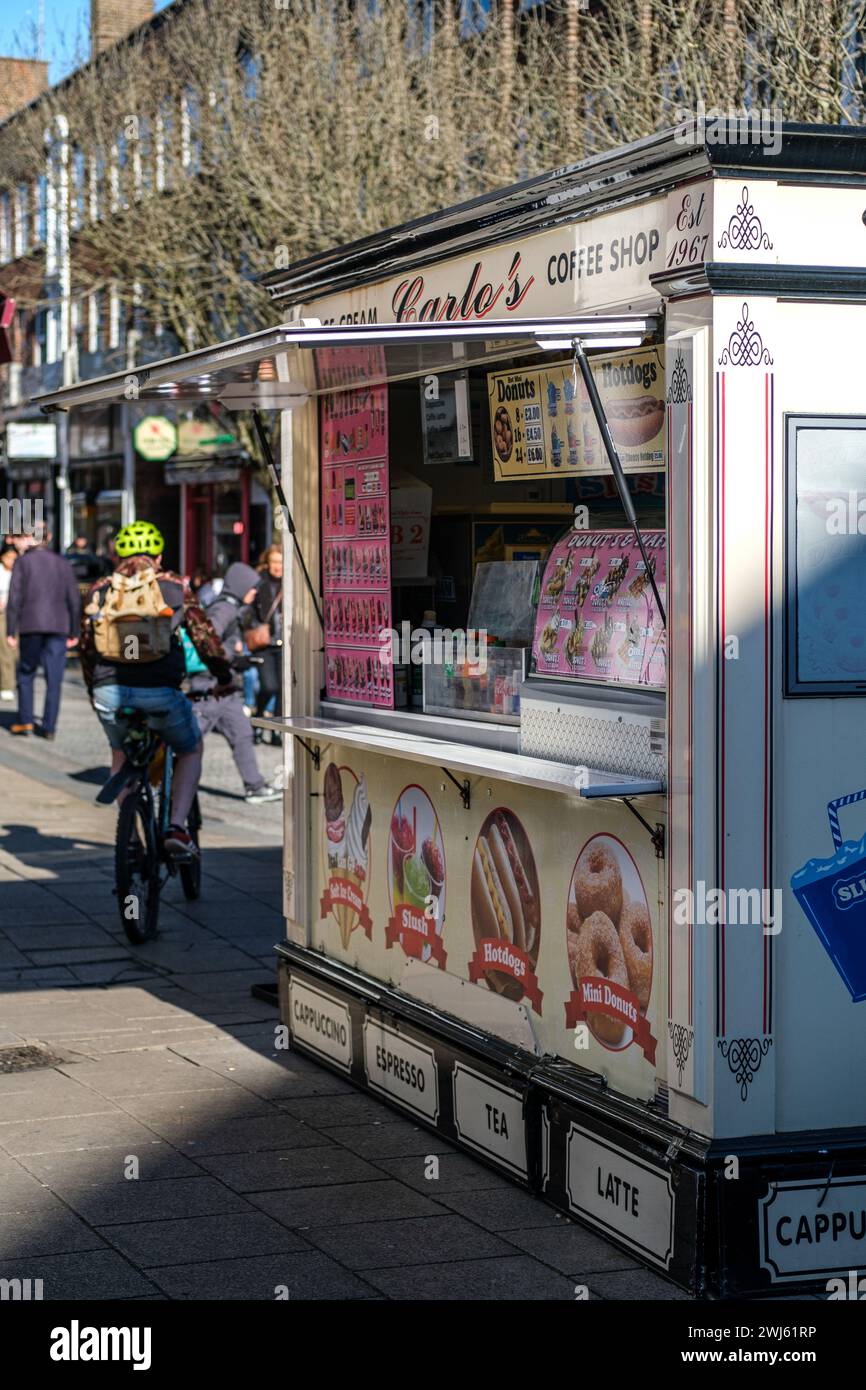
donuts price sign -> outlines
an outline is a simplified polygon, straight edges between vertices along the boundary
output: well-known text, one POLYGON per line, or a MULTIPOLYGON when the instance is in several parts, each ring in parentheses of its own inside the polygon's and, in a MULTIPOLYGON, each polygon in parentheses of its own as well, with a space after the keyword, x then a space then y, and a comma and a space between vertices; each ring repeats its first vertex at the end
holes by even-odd
MULTIPOLYGON (((492 373, 487 380, 495 480, 607 473, 610 469, 586 391, 572 360, 535 370, 492 373)), ((665 467, 664 434, 665 417, 663 352, 653 348, 592 359, 592 369, 624 470, 644 473, 665 467)))
POLYGON ((574 989, 565 1005, 566 1025, 570 1030, 585 1020, 593 1037, 607 1049, 620 1051, 636 1043, 649 1063, 654 1064, 657 1041, 652 1034, 648 1015, 653 981, 653 945, 651 921, 645 889, 637 867, 626 846, 613 835, 597 834, 589 839, 579 853, 570 881, 566 920, 566 937, 569 966, 574 989))

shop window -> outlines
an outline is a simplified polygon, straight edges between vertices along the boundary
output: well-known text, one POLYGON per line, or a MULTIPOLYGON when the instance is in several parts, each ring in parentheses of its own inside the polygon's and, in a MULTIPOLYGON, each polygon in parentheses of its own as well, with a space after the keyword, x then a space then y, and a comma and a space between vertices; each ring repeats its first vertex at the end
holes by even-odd
POLYGON ((862 597, 866 565, 866 417, 787 417, 786 462, 786 606, 787 626, 785 686, 787 696, 862 695, 866 690, 866 619, 863 615, 862 597))

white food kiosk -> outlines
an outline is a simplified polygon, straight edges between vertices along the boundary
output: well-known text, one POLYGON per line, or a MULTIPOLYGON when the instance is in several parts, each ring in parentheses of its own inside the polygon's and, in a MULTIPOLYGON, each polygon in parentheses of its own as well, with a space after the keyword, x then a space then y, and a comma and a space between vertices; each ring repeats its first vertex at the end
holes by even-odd
POLYGON ((866 418, 861 347, 866 326, 866 133, 853 128, 784 126, 780 150, 670 131, 268 274, 276 326, 244 338, 40 398, 48 410, 134 391, 142 401, 254 408, 265 458, 281 410, 278 480, 285 504, 285 706, 265 722, 285 735, 285 941, 278 949, 281 1011, 295 1046, 487 1162, 700 1296, 807 1290, 862 1264, 866 1250, 866 694, 866 418))

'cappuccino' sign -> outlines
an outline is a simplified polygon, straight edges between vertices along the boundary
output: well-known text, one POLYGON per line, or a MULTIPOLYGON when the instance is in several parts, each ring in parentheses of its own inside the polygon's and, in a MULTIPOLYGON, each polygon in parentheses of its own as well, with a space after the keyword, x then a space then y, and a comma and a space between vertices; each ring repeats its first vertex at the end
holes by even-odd
POLYGON ((768 1269, 772 1283, 826 1276, 840 1270, 861 1269, 866 1265, 866 1179, 865 1175, 832 1179, 829 1183, 822 1180, 771 1183, 766 1196, 760 1200, 760 1251, 762 1268, 768 1269))
POLYGON ((293 1038, 347 1071, 351 1070, 352 1054, 352 1022, 348 1006, 330 995, 292 977, 289 984, 290 1027, 293 1038))

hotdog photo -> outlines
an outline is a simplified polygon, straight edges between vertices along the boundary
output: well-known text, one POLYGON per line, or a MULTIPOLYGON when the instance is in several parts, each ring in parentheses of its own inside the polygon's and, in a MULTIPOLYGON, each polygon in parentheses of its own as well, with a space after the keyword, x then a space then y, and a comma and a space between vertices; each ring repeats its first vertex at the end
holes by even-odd
POLYGON ((469 968, 470 979, 485 982, 490 989, 517 1002, 526 994, 540 1013, 541 995, 535 975, 538 958, 541 922, 538 878, 535 861, 526 831, 514 813, 505 808, 496 808, 486 819, 478 836, 473 854, 470 890, 471 913, 476 949, 469 968))

